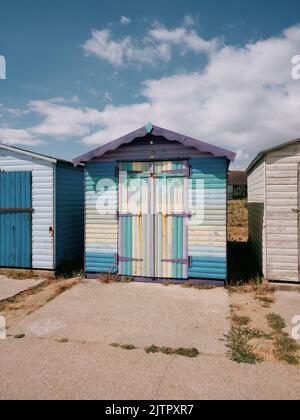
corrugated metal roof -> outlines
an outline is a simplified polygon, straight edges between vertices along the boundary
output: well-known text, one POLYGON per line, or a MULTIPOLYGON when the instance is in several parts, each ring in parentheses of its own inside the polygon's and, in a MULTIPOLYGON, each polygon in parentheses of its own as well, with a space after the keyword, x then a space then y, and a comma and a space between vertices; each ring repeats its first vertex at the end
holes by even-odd
POLYGON ((211 154, 218 157, 226 157, 228 160, 233 161, 236 155, 235 153, 187 136, 155 126, 151 126, 151 131, 149 123, 148 125, 130 133, 118 139, 108 143, 95 149, 90 152, 80 156, 73 160, 74 165, 76 166, 81 163, 85 163, 90 161, 95 158, 99 158, 109 151, 115 150, 124 144, 130 143, 134 140, 140 138, 144 138, 145 136, 150 134, 154 137, 163 137, 170 141, 176 141, 181 143, 188 147, 193 147, 202 152, 211 154))

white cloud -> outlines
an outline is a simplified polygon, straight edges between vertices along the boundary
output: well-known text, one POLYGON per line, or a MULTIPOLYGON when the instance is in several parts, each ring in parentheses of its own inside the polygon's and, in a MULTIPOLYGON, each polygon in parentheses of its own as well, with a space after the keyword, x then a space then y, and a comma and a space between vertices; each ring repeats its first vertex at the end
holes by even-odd
POLYGON ((194 17, 190 15, 186 15, 184 19, 184 25, 187 26, 193 26, 197 23, 196 22, 194 17))
MULTIPOLYGON (((200 71, 172 75, 164 78, 148 80, 143 83, 141 93, 145 99, 141 102, 122 106, 107 105, 101 112, 95 109, 78 107, 73 104, 55 103, 51 101, 32 101, 29 105, 29 110, 41 116, 41 124, 28 130, 33 136, 47 135, 56 138, 74 137, 79 138, 90 147, 106 143, 151 121, 156 124, 238 152, 236 165, 245 167, 251 157, 258 151, 279 143, 300 137, 300 82, 291 78, 291 58, 299 53, 300 37, 300 25, 287 29, 279 36, 247 44, 243 47, 223 46, 208 56, 208 64, 200 71)), ((174 44, 187 32, 174 33, 167 30, 159 34, 170 38, 174 44)))
POLYGON ((42 143, 42 141, 36 138, 26 129, 16 129, 4 128, 0 128, 0 143, 3 143, 9 145, 34 145, 34 146, 42 143))
POLYGON ((131 44, 130 38, 127 37, 119 41, 115 41, 111 39, 111 31, 107 29, 103 30, 92 30, 92 37, 84 44, 83 48, 86 53, 108 61, 112 64, 118 66, 123 65, 124 61, 124 57, 128 48, 131 44))
MULTIPOLYGON (((146 100, 140 104, 118 107, 105 108, 101 113, 101 118, 105 128, 84 137, 83 141, 88 144, 97 145, 144 124, 150 119, 156 124, 173 129, 233 150, 238 150, 237 164, 245 165, 251 156, 258 151, 275 144, 300 137, 300 83, 291 78, 291 57, 299 53, 300 37, 300 25, 285 30, 282 35, 251 43, 242 47, 224 46, 210 55, 208 64, 202 71, 175 75, 156 80, 144 81, 142 93, 146 100)), ((182 43, 187 32, 181 30, 169 31, 161 27, 156 27, 152 36, 163 42, 182 43)))
POLYGON ((197 54, 202 53, 210 54, 216 50, 219 44, 219 42, 216 38, 208 41, 199 36, 196 31, 188 29, 184 27, 180 27, 173 30, 169 30, 163 25, 158 24, 149 31, 149 36, 154 40, 158 42, 176 46, 180 47, 182 53, 187 53, 185 52, 191 51, 197 54))
POLYGON ((147 35, 140 40, 133 39, 129 36, 119 39, 114 39, 111 29, 93 30, 91 38, 83 44, 83 48, 86 53, 106 61, 115 66, 125 66, 131 64, 149 64, 154 65, 158 62, 168 62, 172 57, 172 47, 178 47, 182 55, 190 51, 197 54, 201 53, 210 54, 216 49, 219 43, 218 40, 214 39, 208 41, 199 36, 195 31, 185 27, 181 27, 171 30, 160 24, 156 23, 151 29, 147 31, 147 35))
POLYGON ((125 16, 121 16, 120 21, 121 24, 123 25, 127 25, 131 23, 131 19, 129 17, 125 16))
POLYGON ((52 100, 46 101, 38 100, 36 101, 31 101, 28 106, 31 112, 33 112, 43 117, 43 121, 37 126, 30 128, 31 133, 61 138, 84 136, 88 134, 93 126, 99 122, 100 111, 90 108, 76 108, 51 101, 52 100))

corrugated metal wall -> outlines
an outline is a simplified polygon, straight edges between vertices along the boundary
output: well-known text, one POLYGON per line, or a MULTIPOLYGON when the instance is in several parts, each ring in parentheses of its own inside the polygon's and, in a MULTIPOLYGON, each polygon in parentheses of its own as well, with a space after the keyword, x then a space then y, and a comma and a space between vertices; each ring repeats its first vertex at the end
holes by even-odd
POLYGON ((19 153, 5 150, 0 148, 0 170, 8 172, 21 171, 28 171, 32 172, 32 206, 35 210, 32 216, 32 267, 38 269, 54 269, 54 251, 53 239, 49 234, 49 227, 54 225, 54 206, 53 202, 54 194, 54 164, 19 153))
POLYGON ((30 210, 32 207, 32 195, 31 172, 12 172, 8 173, 0 172, 0 263, 0 267, 14 267, 31 268, 32 238, 32 214, 30 210))
POLYGON ((56 254, 56 267, 59 267, 61 264, 83 258, 84 248, 84 172, 83 168, 75 168, 70 165, 62 163, 57 163, 56 168, 56 230, 55 234, 56 254))

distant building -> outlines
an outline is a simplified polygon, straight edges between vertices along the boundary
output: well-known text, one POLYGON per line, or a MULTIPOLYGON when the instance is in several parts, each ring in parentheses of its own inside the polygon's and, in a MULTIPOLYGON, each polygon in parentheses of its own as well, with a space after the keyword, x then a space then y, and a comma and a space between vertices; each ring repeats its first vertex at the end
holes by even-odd
POLYGON ((228 183, 228 199, 239 199, 246 198, 247 196, 247 177, 245 172, 243 171, 231 171, 229 172, 228 183))

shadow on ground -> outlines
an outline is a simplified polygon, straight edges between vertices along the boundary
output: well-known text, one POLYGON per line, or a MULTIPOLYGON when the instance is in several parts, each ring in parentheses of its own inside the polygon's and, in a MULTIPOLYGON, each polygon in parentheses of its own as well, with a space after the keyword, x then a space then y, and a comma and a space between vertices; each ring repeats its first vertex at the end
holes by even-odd
POLYGON ((229 241, 228 244, 228 281, 229 285, 237 285, 246 284, 257 280, 262 277, 260 270, 252 250, 251 246, 249 242, 229 241))

